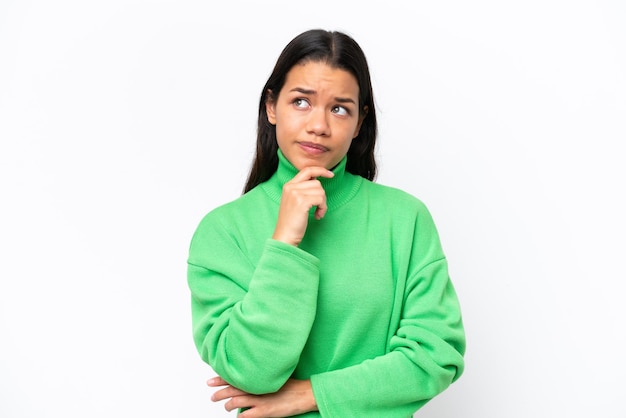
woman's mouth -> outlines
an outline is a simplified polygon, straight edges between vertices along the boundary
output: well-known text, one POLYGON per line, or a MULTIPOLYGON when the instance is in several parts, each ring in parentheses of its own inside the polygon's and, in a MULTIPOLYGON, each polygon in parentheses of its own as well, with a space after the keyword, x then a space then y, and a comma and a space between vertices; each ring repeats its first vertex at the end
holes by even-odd
POLYGON ((330 150, 326 147, 320 144, 311 142, 298 142, 299 147, 304 151, 309 154, 318 155, 328 151, 330 150))

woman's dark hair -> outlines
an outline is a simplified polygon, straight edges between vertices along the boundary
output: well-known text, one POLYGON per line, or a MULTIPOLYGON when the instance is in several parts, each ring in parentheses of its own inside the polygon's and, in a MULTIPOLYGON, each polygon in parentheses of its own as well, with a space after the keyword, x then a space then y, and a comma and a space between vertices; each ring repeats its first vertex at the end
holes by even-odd
POLYGON ((307 62, 323 62, 335 68, 347 71, 355 77, 359 88, 359 107, 361 116, 365 116, 358 135, 352 142, 347 154, 346 171, 373 181, 376 175, 376 166, 374 151, 377 134, 377 125, 371 80, 367 60, 360 46, 349 36, 340 32, 315 29, 302 33, 289 42, 280 55, 272 72, 261 93, 259 108, 256 151, 251 169, 244 189, 244 193, 270 178, 278 167, 276 127, 269 122, 266 110, 266 100, 275 100, 284 85, 288 73, 294 65, 307 62), (275 96, 270 98, 270 92, 275 96))

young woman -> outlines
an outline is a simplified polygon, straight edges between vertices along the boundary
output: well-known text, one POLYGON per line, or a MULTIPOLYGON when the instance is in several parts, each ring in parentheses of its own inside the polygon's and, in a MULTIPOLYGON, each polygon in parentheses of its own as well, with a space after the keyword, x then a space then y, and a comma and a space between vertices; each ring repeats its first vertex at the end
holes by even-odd
POLYGON ((313 30, 300 34, 285 47, 261 93, 256 154, 243 196, 212 211, 200 222, 191 242, 188 264, 188 281, 192 295, 193 338, 201 356, 219 376, 209 379, 208 386, 219 388, 211 399, 225 401, 226 410, 240 409, 241 418, 302 416, 335 417, 408 417, 461 376, 464 365, 465 338, 458 301, 447 272, 447 263, 432 219, 426 207, 416 198, 400 190, 373 183, 376 172, 374 151, 377 129, 373 95, 366 58, 357 43, 344 33, 313 30))

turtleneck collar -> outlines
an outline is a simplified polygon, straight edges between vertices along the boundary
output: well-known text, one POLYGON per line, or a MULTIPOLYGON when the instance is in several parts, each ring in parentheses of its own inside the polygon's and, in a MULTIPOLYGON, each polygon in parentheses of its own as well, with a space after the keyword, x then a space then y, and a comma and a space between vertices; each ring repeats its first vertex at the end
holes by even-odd
MULTIPOLYGON (((333 209, 343 205, 355 196, 363 180, 360 176, 354 175, 346 171, 347 157, 344 157, 335 168, 331 170, 335 175, 331 178, 318 178, 322 185, 326 193, 327 203, 329 209, 333 209)), ((283 185, 294 177, 298 173, 298 169, 291 164, 279 149, 277 152, 278 158, 278 167, 276 171, 269 180, 261 185, 268 195, 276 202, 280 203, 283 185)))

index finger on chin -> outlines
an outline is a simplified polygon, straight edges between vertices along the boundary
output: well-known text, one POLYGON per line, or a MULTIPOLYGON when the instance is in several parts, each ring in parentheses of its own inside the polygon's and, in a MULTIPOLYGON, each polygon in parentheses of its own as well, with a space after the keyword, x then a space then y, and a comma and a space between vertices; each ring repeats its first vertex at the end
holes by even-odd
POLYGON ((306 181, 314 178, 321 177, 330 178, 334 176, 333 172, 323 167, 319 166, 311 166, 303 168, 296 176, 292 179, 297 182, 302 181, 306 181))

